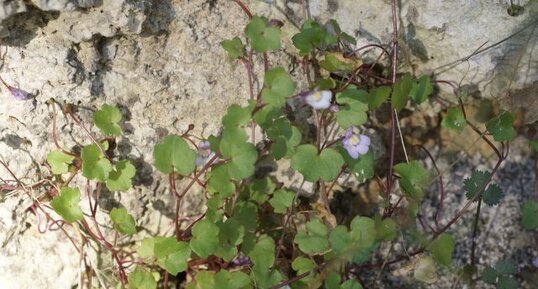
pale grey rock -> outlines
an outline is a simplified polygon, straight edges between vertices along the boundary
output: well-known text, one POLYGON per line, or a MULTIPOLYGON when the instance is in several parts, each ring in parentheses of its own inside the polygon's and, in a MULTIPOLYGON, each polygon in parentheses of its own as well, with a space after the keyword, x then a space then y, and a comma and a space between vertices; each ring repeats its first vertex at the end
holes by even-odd
POLYGON ((27 11, 27 8, 24 2, 25 1, 20 0, 16 1, 5 1, 5 0, 1 2, 0 7, 0 21, 1 21, 9 17, 18 13, 22 13, 27 11))

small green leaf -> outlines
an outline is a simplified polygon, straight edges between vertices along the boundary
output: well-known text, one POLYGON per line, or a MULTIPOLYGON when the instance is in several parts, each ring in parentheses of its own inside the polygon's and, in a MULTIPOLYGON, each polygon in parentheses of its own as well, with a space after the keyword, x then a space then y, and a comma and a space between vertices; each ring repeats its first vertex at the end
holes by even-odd
POLYGON ((492 184, 487 187, 487 188, 483 193, 482 197, 484 202, 485 203, 490 206, 493 206, 499 204, 503 196, 503 192, 501 188, 496 184, 492 184))
POLYGON ((250 232, 254 231, 257 227, 258 215, 258 211, 257 207, 254 203, 250 202, 238 202, 235 209, 233 217, 243 226, 245 227, 245 232, 250 232))
POLYGON ((254 174, 255 165, 258 155, 256 148, 253 144, 247 143, 244 139, 243 141, 236 139, 227 138, 225 134, 228 129, 223 132, 223 138, 220 144, 220 150, 223 156, 230 160, 224 165, 228 171, 229 177, 233 179, 244 179, 254 174))
POLYGON ((436 263, 446 266, 450 265, 452 261, 452 256, 454 249, 455 243, 453 237, 449 234, 443 233, 432 242, 428 247, 428 249, 436 263))
POLYGON ((164 174, 168 174, 175 170, 178 173, 182 175, 188 175, 194 171, 196 156, 196 152, 190 148, 184 139, 176 135, 169 135, 163 139, 163 141, 155 146, 153 153, 156 168, 164 174))
POLYGON ((227 114, 223 117, 222 122, 223 126, 228 127, 234 127, 243 126, 247 124, 250 120, 252 111, 253 108, 251 106, 243 107, 234 103, 233 105, 229 106, 227 110, 227 114))
POLYGON ((346 281, 341 285, 341 289, 363 289, 363 288, 359 282, 354 279, 351 279, 346 281))
POLYGON ((146 238, 141 241, 141 243, 139 247, 138 246, 137 252, 141 258, 147 258, 152 257, 154 256, 154 252, 155 238, 146 238))
POLYGON ((240 38, 238 37, 234 37, 233 39, 229 40, 224 40, 220 43, 223 48, 223 49, 227 51, 230 58, 235 59, 236 59, 240 58, 244 56, 244 46, 240 38))
POLYGON ((258 16, 253 16, 251 21, 246 27, 245 34, 250 41, 253 49, 257 52, 261 52, 274 51, 280 49, 280 29, 277 27, 270 26, 267 20, 258 16))
POLYGON ((278 160, 282 158, 290 158, 295 152, 295 148, 301 143, 302 136, 298 128, 294 126, 292 126, 289 120, 285 118, 280 118, 275 120, 271 126, 266 131, 268 138, 274 142, 271 147, 274 158, 278 160))
POLYGON ((92 145, 88 145, 83 148, 81 153, 82 161, 82 172, 85 177, 91 180, 97 180, 103 182, 107 180, 109 174, 112 170, 112 166, 109 160, 105 158, 102 152, 97 145, 93 144, 92 145))
POLYGON ((469 200, 474 199, 479 192, 481 188, 484 188, 489 180, 490 174, 489 172, 477 171, 473 171, 470 178, 465 179, 464 182, 464 186, 463 186, 466 192, 467 199, 469 200))
POLYGON ((250 196, 250 200, 259 203, 257 204, 262 204, 266 202, 273 193, 276 187, 274 183, 270 178, 266 177, 267 178, 253 180, 249 186, 250 196))
POLYGON ((291 167, 301 173, 307 181, 314 182, 319 180, 328 181, 334 180, 337 176, 344 162, 343 158, 338 152, 333 149, 327 148, 322 150, 319 155, 315 146, 309 144, 305 144, 298 147, 291 160, 291 167))
POLYGON ((295 84, 292 79, 286 71, 282 67, 278 67, 270 70, 266 72, 264 79, 264 87, 262 91, 262 100, 271 106, 278 107, 282 107, 285 103, 286 98, 294 94, 295 88, 295 84))
POLYGON ((311 52, 313 48, 318 48, 324 50, 327 46, 337 43, 337 36, 329 33, 318 23, 312 20, 307 20, 301 27, 301 31, 297 34, 292 37, 293 44, 299 50, 301 55, 305 55, 311 52))
POLYGON ((368 93, 364 90, 358 90, 354 87, 349 87, 344 92, 336 94, 336 102, 341 105, 338 112, 335 113, 335 116, 338 123, 343 129, 345 129, 351 126, 358 126, 364 124, 367 120, 367 116, 368 104, 362 101, 368 100, 368 93))
POLYGON ((377 108, 381 106, 388 98, 392 90, 391 87, 387 86, 380 86, 370 90, 369 95, 369 100, 368 104, 370 109, 372 110, 377 108))
POLYGON ((486 266, 483 272, 482 273, 481 277, 484 282, 491 284, 495 284, 497 280, 498 276, 498 274, 496 270, 490 266, 486 266))
POLYGON ((422 75, 418 80, 419 81, 412 84, 412 88, 410 92, 410 96, 417 104, 421 104, 422 103, 431 95, 433 91, 433 87, 431 81, 430 76, 426 75, 422 75))
POLYGON ((356 178, 359 183, 363 183, 374 176, 374 155, 372 150, 370 150, 365 154, 354 160, 345 149, 341 145, 337 145, 337 149, 344 159, 345 163, 348 165, 348 169, 356 178))
POLYGON ((237 246, 241 244, 245 233, 245 228, 236 220, 232 218, 228 218, 225 222, 220 222, 216 224, 219 228, 219 246, 216 251, 215 255, 220 257, 228 262, 232 260, 237 254, 237 246))
POLYGON ((251 260, 253 264, 259 268, 267 269, 272 267, 275 259, 275 247, 274 240, 270 237, 266 235, 261 235, 255 245, 253 249, 249 252, 248 256, 251 260))
POLYGON ((516 134, 515 128, 514 130, 513 125, 515 119, 513 115, 506 111, 501 113, 501 114, 487 122, 486 125, 487 130, 491 133, 494 139, 499 142, 512 140, 516 134))
POLYGON ((208 177, 208 193, 219 193, 223 198, 230 197, 235 190, 235 186, 231 179, 230 174, 229 176, 228 168, 226 164, 220 164, 214 167, 213 167, 208 177))
POLYGON ((341 289, 340 286, 341 278, 339 274, 333 271, 331 273, 330 271, 324 283, 326 289, 341 289))
POLYGON ((428 186, 430 180, 430 176, 428 172, 419 162, 415 160, 408 163, 400 163, 393 167, 396 173, 400 174, 401 177, 399 182, 406 196, 414 200, 421 200, 424 194, 423 189, 427 184, 428 186))
POLYGON ((200 257, 205 258, 214 253, 217 248, 219 244, 219 227, 205 218, 195 224, 192 229, 192 234, 193 236, 190 242, 190 246, 192 250, 200 257))
POLYGON ((338 53, 328 53, 325 55, 325 59, 320 62, 320 67, 330 72, 350 72, 353 68, 351 64, 342 61, 337 57, 338 53))
POLYGON ((496 263, 495 268, 498 273, 502 275, 506 275, 515 274, 517 273, 517 266, 512 260, 504 259, 502 260, 500 260, 496 263))
POLYGON ((294 238, 294 242, 298 245, 300 250, 307 254, 320 254, 328 250, 329 248, 328 236, 329 232, 327 226, 321 222, 318 218, 313 218, 312 220, 306 223, 306 230, 298 232, 294 238))
POLYGON ((226 270, 221 269, 215 276, 215 284, 219 286, 215 288, 224 289, 240 289, 244 288, 249 285, 251 281, 248 275, 240 271, 230 272, 226 270))
MULTIPOLYGON (((157 263, 164 269, 172 275, 176 275, 180 272, 186 271, 188 266, 188 260, 191 254, 191 250, 189 246, 189 243, 175 240, 175 238, 170 238, 169 236, 170 241, 169 252, 166 256, 159 258, 157 263)), ((156 243, 156 249, 158 244, 156 243)))
POLYGON ((413 80, 411 74, 406 74, 394 84, 392 96, 392 103, 395 109, 399 111, 404 108, 407 102, 410 93, 413 86, 413 80))
POLYGON ((114 225, 114 229, 123 234, 132 235, 136 233, 135 221, 133 217, 129 214, 125 208, 113 208, 110 213, 110 217, 114 225))
POLYGON ((101 130, 103 134, 113 136, 117 136, 121 135, 121 128, 118 123, 120 122, 122 117, 121 113, 117 107, 104 104, 100 110, 96 111, 93 115, 93 120, 96 126, 101 130))
POLYGON ((287 212, 288 208, 290 208, 292 204, 295 197, 295 193, 291 191, 281 189, 274 192, 273 196, 269 201, 269 202, 273 208, 274 213, 283 214, 287 212))
POLYGON ((515 289, 519 288, 519 282, 515 279, 511 277, 505 276, 500 276, 496 286, 496 289, 515 289))
POLYGON ((195 281, 192 283, 187 284, 186 289, 214 289, 218 288, 215 279, 215 272, 207 271, 199 271, 195 276, 195 281))
POLYGON ((455 107, 453 108, 449 108, 447 112, 447 114, 444 118, 442 122, 442 127, 455 130, 455 131, 460 132, 464 129, 466 125, 466 121, 463 114, 462 110, 459 108, 455 107))
POLYGON ((521 208, 522 224, 525 229, 530 231, 538 229, 538 202, 532 200, 528 200, 523 204, 521 208))
POLYGON ((58 195, 51 201, 51 205, 55 211, 57 213, 67 222, 72 223, 83 219, 83 214, 81 209, 79 205, 80 201, 80 192, 78 188, 63 187, 58 195))
POLYGON ((330 90, 336 87, 336 83, 334 79, 329 77, 330 78, 321 78, 317 79, 315 84, 314 87, 316 87, 320 90, 330 90))
POLYGON ((392 219, 390 218, 386 218, 382 220, 381 219, 381 218, 378 214, 375 219, 375 221, 376 239, 385 241, 389 241, 394 240, 397 236, 398 231, 397 230, 397 226, 396 222, 392 219))
POLYGON ((51 169, 52 173, 56 175, 63 174, 68 172, 69 164, 71 164, 74 159, 74 157, 65 153, 61 151, 51 151, 47 156, 47 161, 51 167, 51 169))
POLYGON ((128 279, 129 289, 156 289, 157 287, 157 283, 152 273, 148 271, 147 271, 140 266, 137 266, 134 271, 133 271, 128 275, 128 279))
POLYGON ((132 185, 132 178, 136 175, 136 170, 134 166, 127 160, 120 160, 116 165, 114 170, 110 172, 108 179, 106 180, 106 184, 107 188, 111 191, 127 191, 132 185))

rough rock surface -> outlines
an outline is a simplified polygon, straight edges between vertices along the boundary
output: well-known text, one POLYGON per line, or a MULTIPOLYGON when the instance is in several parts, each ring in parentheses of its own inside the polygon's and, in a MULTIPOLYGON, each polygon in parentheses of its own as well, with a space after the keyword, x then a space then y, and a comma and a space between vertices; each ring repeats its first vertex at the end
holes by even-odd
MULTIPOLYGON (((54 147, 51 137, 53 107, 46 103, 50 99, 82 105, 79 115, 85 121, 90 120, 91 110, 104 103, 118 104, 126 120, 122 124, 126 138, 120 139, 119 152, 134 162, 138 169, 134 188, 129 192, 115 195, 102 205, 109 210, 114 202, 120 202, 139 218, 140 225, 154 231, 167 229, 171 213, 167 188, 153 168, 151 150, 163 135, 185 131, 192 122, 199 133, 206 122, 206 135, 218 132, 217 123, 230 103, 243 102, 248 98, 248 88, 243 65, 228 60, 219 45, 220 41, 241 34, 248 20, 233 1, 197 0, 30 0, 2 0, 0 4, 0 41, 3 60, 0 75, 6 82, 31 93, 35 98, 18 103, 4 88, 0 96, 0 157, 18 177, 36 180, 47 169, 41 164, 47 152, 54 147)), ((401 63, 411 65, 419 73, 435 73, 439 78, 456 82, 471 88, 469 92, 504 101, 508 92, 521 90, 528 91, 524 100, 505 101, 507 109, 519 106, 527 108, 527 123, 537 119, 536 107, 520 103, 535 103, 538 49, 533 49, 538 38, 536 1, 518 1, 526 9, 518 17, 508 16, 506 1, 430 1, 410 0, 403 3, 400 14, 403 44, 401 63), (500 41, 519 31, 517 35, 465 61, 457 61, 500 41)), ((70 288, 79 278, 78 256, 60 231, 37 234, 38 219, 25 210, 27 202, 21 194, 0 196, 0 288, 70 288)), ((390 1, 344 0, 309 0, 309 14, 323 21, 336 18, 344 30, 359 37, 359 45, 370 43, 389 43, 391 35, 390 1)), ((305 13, 300 1, 245 1, 254 12, 286 21, 285 36, 297 32, 291 22, 300 23, 305 13)), ((65 116, 56 112, 60 142, 68 147, 88 141, 85 134, 65 116)), ((289 63, 294 51, 289 41, 284 42, 286 52, 270 58, 272 63, 289 63)), ((193 196, 184 203, 184 212, 200 206, 200 197, 193 196)), ((12 178, 5 168, 0 168, 0 176, 3 180, 12 178)), ((500 210, 504 215, 514 212, 500 210)))

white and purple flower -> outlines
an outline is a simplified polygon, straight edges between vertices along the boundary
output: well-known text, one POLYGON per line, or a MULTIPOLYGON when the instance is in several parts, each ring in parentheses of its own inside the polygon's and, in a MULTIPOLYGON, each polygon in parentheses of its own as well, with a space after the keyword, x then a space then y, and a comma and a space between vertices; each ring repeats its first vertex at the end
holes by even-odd
POLYGON ((538 268, 538 257, 536 257, 533 261, 533 265, 537 268, 538 268))
POLYGON ((206 165, 209 160, 215 156, 215 153, 211 150, 209 141, 201 141, 198 146, 198 150, 196 158, 196 166, 200 167, 206 165))
POLYGON ((353 159, 357 159, 360 155, 364 155, 368 152, 371 141, 369 137, 360 133, 359 129, 356 127, 351 127, 346 130, 342 143, 344 147, 348 153, 353 159))
POLYGON ((305 102, 315 109, 318 110, 322 109, 326 109, 330 107, 332 98, 332 92, 329 90, 315 90, 305 95, 304 98, 305 102))
POLYGON ((18 88, 13 87, 8 85, 7 87, 10 92, 16 100, 22 101, 30 99, 29 98, 29 93, 28 93, 25 91, 18 88))

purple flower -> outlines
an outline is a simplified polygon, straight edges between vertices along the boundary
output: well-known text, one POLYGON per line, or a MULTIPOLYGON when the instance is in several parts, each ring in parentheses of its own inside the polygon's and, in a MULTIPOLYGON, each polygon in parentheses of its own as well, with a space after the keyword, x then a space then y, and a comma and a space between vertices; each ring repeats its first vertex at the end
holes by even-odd
POLYGON ((10 86, 7 86, 8 89, 15 99, 21 101, 28 100, 29 96, 29 94, 21 89, 10 86))
POLYGON ((232 262, 233 265, 238 266, 246 266, 251 265, 251 261, 249 257, 242 255, 244 254, 239 254, 232 262))
POLYGON ((329 108, 331 104, 332 94, 333 93, 329 90, 324 90, 320 91, 316 90, 304 96, 305 101, 316 110, 329 108))
POLYGON ((202 166, 206 165, 209 160, 215 156, 215 153, 211 151, 210 144, 208 141, 201 141, 199 144, 196 159, 196 166, 202 166))
POLYGON ((357 159, 360 155, 364 155, 368 152, 370 143, 371 142, 369 137, 365 135, 360 134, 358 127, 351 127, 346 130, 342 143, 344 147, 348 153, 353 159, 357 159))
POLYGON ((339 110, 339 106, 336 104, 332 104, 331 106, 330 104, 329 110, 334 113, 338 112, 339 110))
POLYGON ((533 265, 537 268, 538 268, 538 257, 536 257, 533 261, 533 265))

